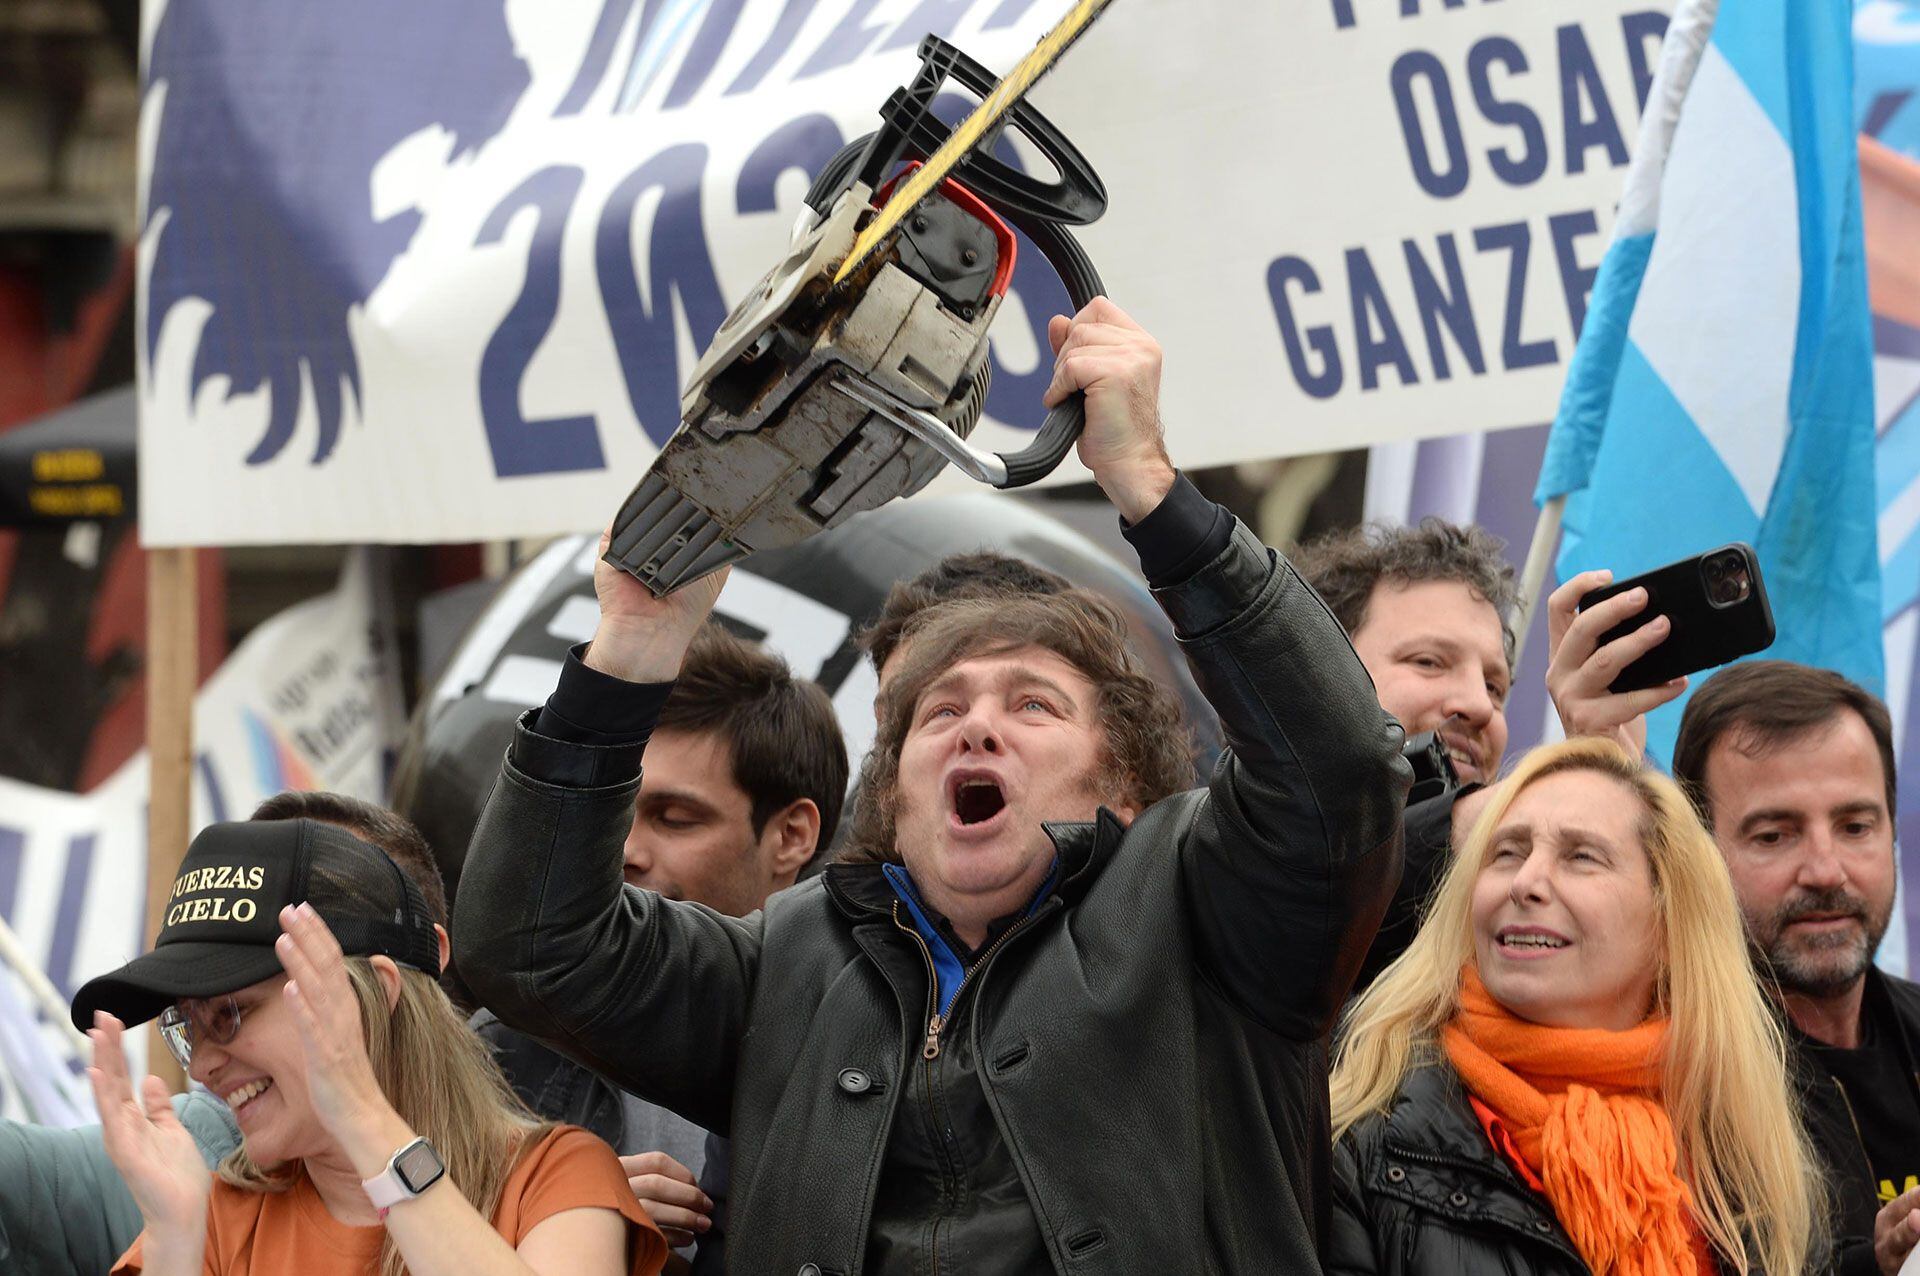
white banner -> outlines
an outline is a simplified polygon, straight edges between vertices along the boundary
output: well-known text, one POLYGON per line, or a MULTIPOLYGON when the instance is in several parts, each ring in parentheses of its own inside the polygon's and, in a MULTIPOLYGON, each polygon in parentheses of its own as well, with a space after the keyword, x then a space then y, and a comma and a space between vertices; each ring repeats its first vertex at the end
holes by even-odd
MULTIPOLYGON (((245 819, 262 799, 287 789, 325 789, 383 800, 392 753, 406 725, 395 657, 371 550, 354 551, 335 591, 284 611, 254 631, 199 691, 195 707, 194 829, 219 820, 245 819)), ((93 791, 79 796, 0 779, 0 913, 37 967, 68 1000, 84 980, 123 963, 139 951, 145 919, 148 763, 144 750, 93 791)), ((23 1043, 35 1040, 12 1021, 0 1027, 0 1072, 14 1077, 15 1086, 0 1084, 0 1116, 23 1116, 23 1043)), ((32 1004, 27 989, 0 966, 0 1017, 32 1004)), ((65 1043, 41 1021, 39 1039, 50 1059, 65 1058, 65 1043)))
MULTIPOLYGON (((913 47, 930 28, 1000 72, 1065 8, 1062 0, 347 0, 276 15, 219 0, 169 0, 148 5, 149 81, 144 113, 142 535, 154 544, 476 539, 598 529, 673 430, 685 374, 726 311, 781 254, 809 178, 842 143, 875 127, 878 106, 917 69, 913 47)), ((1671 0, 1475 3, 1464 0, 1118 0, 1032 96, 1106 179, 1111 209, 1081 235, 1111 294, 1161 339, 1167 351, 1163 409, 1178 462, 1196 466, 1543 421, 1552 416, 1671 0)), ((996 378, 980 442, 1011 451, 1040 420, 1045 320, 1065 294, 1029 252, 994 330, 996 378)))

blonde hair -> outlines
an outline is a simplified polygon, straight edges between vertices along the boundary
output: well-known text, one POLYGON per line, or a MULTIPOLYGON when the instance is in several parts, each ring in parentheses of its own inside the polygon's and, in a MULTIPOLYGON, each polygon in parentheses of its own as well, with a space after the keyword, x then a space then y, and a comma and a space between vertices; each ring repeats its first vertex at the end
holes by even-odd
POLYGON ((1461 970, 1474 960, 1470 899, 1495 831, 1520 792, 1546 776, 1576 771, 1601 774, 1632 790, 1642 805, 1641 839, 1651 868, 1664 954, 1656 979, 1655 1012, 1669 1017, 1660 1096, 1675 1131, 1681 1173, 1690 1186, 1698 1222, 1715 1249, 1742 1274, 1757 1269, 1778 1276, 1802 1270, 1816 1241, 1820 1203, 1816 1164, 1800 1127, 1789 1085, 1782 1031, 1752 967, 1732 884, 1718 849, 1679 787, 1607 740, 1586 738, 1537 748, 1494 791, 1443 881, 1411 946, 1346 1010, 1330 1090, 1335 1139, 1366 1116, 1386 1112, 1412 1067, 1439 1059, 1438 1032, 1458 1011, 1461 970))
MULTIPOLYGON (((505 1183, 521 1156, 549 1127, 526 1109, 508 1085, 485 1044, 467 1026, 433 977, 402 965, 398 998, 389 1013, 385 990, 368 958, 347 958, 346 970, 360 1007, 369 1061, 385 1096, 409 1127, 432 1141, 450 1179, 483 1217, 494 1217, 505 1183)), ((221 1162, 216 1172, 225 1183, 250 1191, 284 1192, 294 1181, 294 1163, 265 1167, 252 1162, 243 1143, 221 1162)), ((390 1234, 382 1238, 380 1276, 401 1276, 407 1269, 390 1234)))

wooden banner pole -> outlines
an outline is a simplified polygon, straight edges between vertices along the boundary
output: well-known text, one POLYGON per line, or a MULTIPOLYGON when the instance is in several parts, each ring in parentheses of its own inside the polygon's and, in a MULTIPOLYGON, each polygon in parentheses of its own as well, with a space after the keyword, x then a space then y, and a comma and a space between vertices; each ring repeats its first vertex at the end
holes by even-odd
MULTIPOLYGON (((148 548, 147 740, 150 768, 145 944, 150 948, 163 921, 173 882, 191 834, 191 814, 194 698, 198 683, 196 550, 190 547, 148 548)), ((185 1076, 153 1028, 149 1033, 149 1069, 177 1092, 185 1088, 185 1076)))

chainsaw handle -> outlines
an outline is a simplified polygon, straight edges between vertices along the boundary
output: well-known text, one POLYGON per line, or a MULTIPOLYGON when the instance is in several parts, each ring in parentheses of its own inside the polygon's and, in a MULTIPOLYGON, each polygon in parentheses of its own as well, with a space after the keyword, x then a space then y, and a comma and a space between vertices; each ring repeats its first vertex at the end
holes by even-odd
POLYGON ((1011 454, 998 454, 1006 469, 1006 478, 994 486, 1005 489, 1027 486, 1051 474, 1075 445, 1084 427, 1084 394, 1076 391, 1063 403, 1051 410, 1032 443, 1026 448, 1011 454))
MULTIPOLYGON (((1076 391, 1050 411, 1032 443, 1018 452, 998 454, 1006 469, 1006 478, 994 486, 1004 489, 1027 486, 1051 474, 1077 442, 1085 423, 1084 392, 1076 391)), ((1027 236, 1046 258, 1067 289, 1069 299, 1076 313, 1105 290, 1099 275, 1077 240, 1059 223, 1009 209, 1006 219, 1027 236)))

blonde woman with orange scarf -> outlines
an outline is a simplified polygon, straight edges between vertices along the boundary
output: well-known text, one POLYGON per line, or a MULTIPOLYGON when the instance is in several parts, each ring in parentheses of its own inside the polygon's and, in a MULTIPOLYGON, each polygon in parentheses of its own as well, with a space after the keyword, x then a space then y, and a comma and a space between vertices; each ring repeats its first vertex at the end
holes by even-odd
POLYGON ((1327 1272, 1451 1276, 1456 1273, 1593 1273, 1597 1276, 1712 1276, 1713 1272, 1793 1276, 1807 1268, 1818 1216, 1816 1172, 1791 1104, 1782 1039, 1751 968, 1731 884, 1717 849, 1678 788, 1607 740, 1582 739, 1534 750, 1496 790, 1440 887, 1414 944, 1348 1009, 1331 1083, 1336 1175, 1327 1272))

